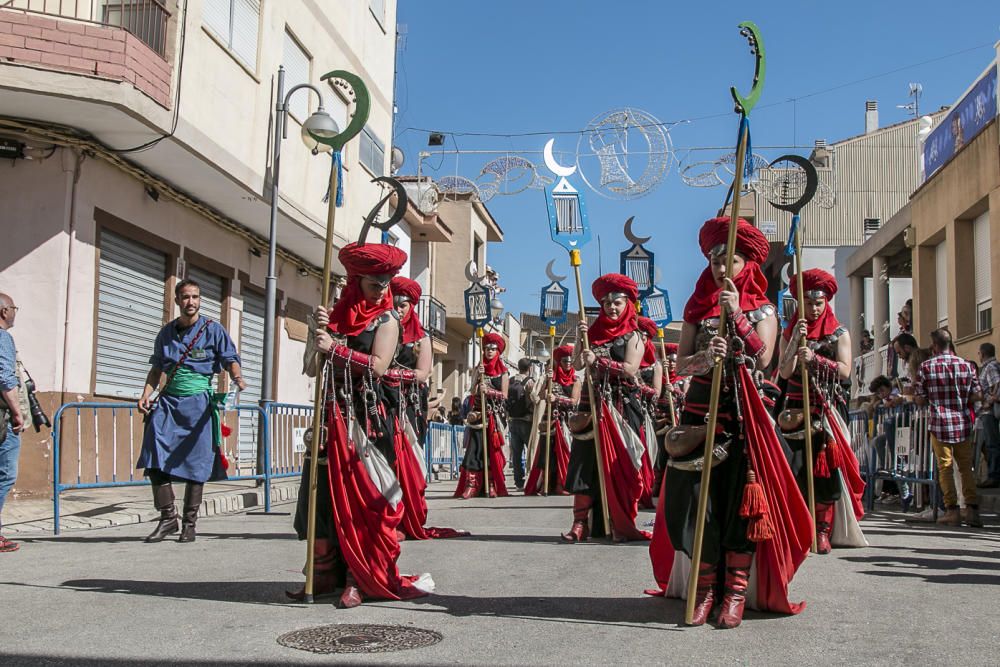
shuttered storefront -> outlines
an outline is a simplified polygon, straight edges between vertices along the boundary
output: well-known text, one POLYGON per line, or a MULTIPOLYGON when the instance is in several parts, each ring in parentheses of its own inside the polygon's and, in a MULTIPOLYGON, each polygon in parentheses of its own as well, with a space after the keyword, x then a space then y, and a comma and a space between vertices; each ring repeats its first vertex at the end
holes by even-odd
POLYGON ((95 393, 127 399, 137 399, 141 394, 149 368, 149 360, 155 339, 163 324, 165 282, 167 259, 165 254, 107 230, 100 230, 100 256, 98 272, 96 371, 95 393))
MULTIPOLYGON (((260 401, 265 311, 264 297, 253 292, 243 291, 243 312, 241 320, 239 352, 241 359, 242 373, 248 388, 241 393, 240 403, 246 405, 255 405, 260 401)), ((239 458, 241 468, 245 469, 253 466, 256 460, 256 445, 259 419, 257 413, 252 411, 241 411, 239 437, 239 458)))
MULTIPOLYGON (((194 280, 199 284, 201 300, 200 314, 221 324, 223 323, 222 312, 225 290, 225 281, 222 277, 201 268, 188 264, 186 278, 194 280)), ((214 388, 218 390, 220 374, 213 376, 212 384, 214 388)))

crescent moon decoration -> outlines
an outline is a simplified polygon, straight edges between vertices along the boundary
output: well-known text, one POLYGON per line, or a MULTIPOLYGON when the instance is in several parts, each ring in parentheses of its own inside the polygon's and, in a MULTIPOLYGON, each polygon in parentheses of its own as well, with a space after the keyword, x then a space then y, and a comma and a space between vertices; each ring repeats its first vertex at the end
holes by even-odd
POLYGON ((348 125, 337 134, 329 138, 321 137, 309 131, 309 133, 313 140, 330 146, 335 153, 341 151, 346 143, 360 132, 368 121, 370 109, 370 94, 362 79, 355 74, 342 70, 335 70, 323 75, 320 80, 323 81, 330 80, 331 85, 344 88, 337 80, 343 80, 354 94, 355 102, 355 111, 348 125))
POLYGON ((482 169, 477 180, 480 191, 481 200, 486 201, 485 193, 491 190, 492 195, 512 195, 521 193, 531 187, 535 183, 537 175, 537 168, 533 163, 523 157, 507 155, 488 162, 482 169))
POLYGON ((548 169, 558 177, 563 178, 573 175, 577 170, 577 165, 566 167, 559 164, 555 159, 553 155, 553 149, 555 138, 548 140, 543 150, 545 164, 548 169))
POLYGON ((475 261, 469 261, 465 268, 465 275, 467 279, 471 282, 475 283, 479 281, 479 277, 477 265, 475 261))
POLYGON ((627 107, 611 111, 594 118, 580 136, 577 147, 577 163, 582 177, 589 187, 599 194, 610 199, 628 200, 644 196, 656 188, 667 175, 675 158, 671 139, 666 125, 649 113, 635 108, 627 107))
POLYGON ((436 181, 439 190, 442 195, 442 199, 448 199, 449 194, 454 196, 473 194, 479 197, 479 187, 471 180, 461 176, 451 175, 453 176, 444 176, 436 181))
POLYGON ((702 188, 711 187, 715 187, 722 185, 722 181, 716 172, 717 162, 709 161, 699 161, 687 165, 681 170, 680 175, 682 182, 689 186, 702 188))
POLYGON ((370 182, 375 183, 381 183, 389 186, 393 189, 384 195, 368 214, 362 226, 358 240, 358 245, 364 245, 371 227, 375 227, 383 232, 387 231, 404 217, 409 200, 405 187, 396 179, 389 177, 377 177, 370 182), (385 222, 376 222, 382 208, 391 198, 392 194, 396 194, 397 200, 393 210, 393 214, 385 222))
POLYGON ((546 267, 546 274, 549 280, 557 283, 562 281, 566 279, 567 275, 561 275, 555 274, 553 266, 556 260, 554 259, 549 261, 546 267))
POLYGON ((629 217, 624 226, 624 234, 627 240, 637 246, 640 246, 651 240, 651 236, 640 237, 635 235, 632 230, 632 225, 634 221, 634 216, 629 217))

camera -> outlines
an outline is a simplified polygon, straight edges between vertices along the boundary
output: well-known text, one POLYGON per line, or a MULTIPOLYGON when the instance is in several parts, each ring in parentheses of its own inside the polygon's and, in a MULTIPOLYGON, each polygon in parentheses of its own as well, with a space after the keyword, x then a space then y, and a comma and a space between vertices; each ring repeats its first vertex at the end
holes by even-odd
POLYGON ((51 422, 41 406, 35 394, 36 390, 36 386, 32 378, 25 372, 26 378, 24 383, 27 394, 29 408, 32 424, 36 433, 39 432, 42 425, 51 429, 51 422))

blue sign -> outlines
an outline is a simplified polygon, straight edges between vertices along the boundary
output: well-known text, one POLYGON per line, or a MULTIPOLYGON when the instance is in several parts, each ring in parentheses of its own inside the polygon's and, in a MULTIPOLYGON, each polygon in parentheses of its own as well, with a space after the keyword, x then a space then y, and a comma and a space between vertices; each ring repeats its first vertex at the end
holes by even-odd
POLYGON ((559 282, 555 281, 542 290, 541 297, 539 316, 548 326, 556 326, 566 321, 568 310, 568 289, 559 282))
POLYGON ((554 242, 570 251, 579 249, 590 241, 591 235, 585 202, 582 196, 563 177, 555 187, 544 189, 551 237, 554 242))
POLYGON ((997 69, 995 64, 952 109, 926 139, 923 149, 924 165, 924 179, 929 178, 980 132, 988 122, 997 116, 997 69))
POLYGON ((641 300, 642 311, 644 315, 652 320, 661 328, 666 327, 669 323, 673 321, 668 292, 659 288, 654 285, 650 288, 649 293, 643 296, 641 300))

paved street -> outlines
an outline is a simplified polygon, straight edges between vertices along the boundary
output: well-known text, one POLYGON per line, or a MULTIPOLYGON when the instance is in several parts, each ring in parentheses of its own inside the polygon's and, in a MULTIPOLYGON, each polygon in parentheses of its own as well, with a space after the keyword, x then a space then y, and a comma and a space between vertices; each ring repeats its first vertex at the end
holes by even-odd
MULTIPOLYGON (((0 633, 0 664, 118 665, 123 664, 310 664, 334 662, 448 664, 554 664, 558 663, 693 664, 995 664, 995 586, 1000 585, 1000 535, 994 531, 908 527, 896 514, 881 514, 863 522, 873 547, 809 559, 794 582, 793 598, 806 598, 809 607, 797 618, 779 618, 748 612, 742 628, 732 631, 677 627, 684 613, 680 602, 644 597, 641 591, 652 582, 645 544, 561 546, 554 538, 567 526, 569 498, 512 498, 463 502, 449 499, 450 482, 432 485, 431 524, 471 529, 473 538, 404 543, 401 564, 403 572, 432 572, 438 594, 417 601, 367 603, 356 610, 338 611, 329 600, 311 607, 286 603, 282 590, 299 585, 303 548, 291 535, 289 514, 237 514, 203 519, 195 545, 140 543, 150 524, 76 532, 60 537, 25 537, 20 551, 0 559, 0 595, 4 609, 0 633), (428 648, 370 655, 322 656, 282 647, 274 640, 287 631, 331 623, 406 624, 442 633, 444 641, 428 648)), ((293 506, 285 502, 275 512, 291 512, 293 506)))

